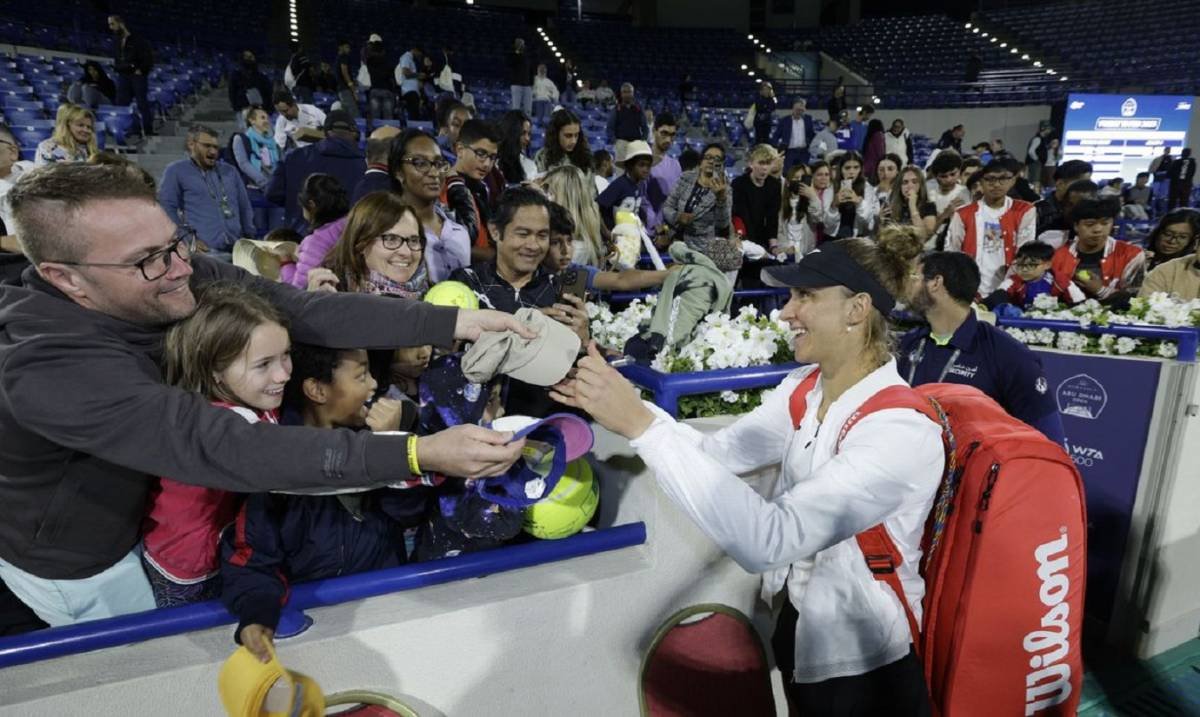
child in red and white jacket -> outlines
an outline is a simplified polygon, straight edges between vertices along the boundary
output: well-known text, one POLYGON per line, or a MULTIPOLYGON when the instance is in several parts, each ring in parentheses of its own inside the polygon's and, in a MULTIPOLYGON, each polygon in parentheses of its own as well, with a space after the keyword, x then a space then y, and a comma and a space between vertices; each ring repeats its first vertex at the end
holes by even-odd
POLYGON ((1011 304, 1022 309, 1030 308, 1038 296, 1053 293, 1054 279, 1051 269, 1055 248, 1044 242, 1037 240, 1021 245, 1018 249, 1009 274, 996 290, 990 296, 984 297, 984 302, 990 310, 1002 303, 1011 304))
POLYGON ((1080 200, 1072 209, 1070 218, 1075 229, 1075 240, 1056 250, 1052 262, 1055 295, 1071 306, 1092 298, 1109 306, 1124 306, 1136 294, 1144 278, 1146 267, 1146 257, 1142 249, 1126 242, 1114 239, 1111 235, 1114 221, 1120 211, 1119 201, 1111 199, 1088 199, 1080 200))

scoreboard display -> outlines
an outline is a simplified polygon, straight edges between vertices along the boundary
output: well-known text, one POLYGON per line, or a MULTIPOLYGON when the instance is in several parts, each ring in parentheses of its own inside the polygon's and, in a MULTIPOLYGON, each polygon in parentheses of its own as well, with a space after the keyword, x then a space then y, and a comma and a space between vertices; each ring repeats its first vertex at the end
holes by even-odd
POLYGON ((1173 157, 1178 158, 1184 146, 1192 112, 1193 96, 1161 95, 1072 94, 1068 98, 1062 137, 1063 160, 1086 160, 1094 165, 1093 182, 1120 177, 1131 183, 1138 172, 1147 171, 1152 160, 1163 153, 1163 146, 1169 146, 1173 157))

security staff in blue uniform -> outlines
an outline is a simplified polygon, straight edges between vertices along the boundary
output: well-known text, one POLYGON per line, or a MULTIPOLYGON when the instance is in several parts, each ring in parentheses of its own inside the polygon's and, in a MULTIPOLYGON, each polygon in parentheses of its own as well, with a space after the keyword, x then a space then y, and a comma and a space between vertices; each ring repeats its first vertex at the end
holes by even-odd
POLYGON ((961 252, 934 252, 925 255, 918 263, 910 298, 910 308, 926 318, 928 325, 911 331, 902 338, 898 360, 898 372, 913 386, 938 382, 958 383, 974 386, 998 402, 1008 413, 1032 426, 1060 445, 1064 444, 1064 428, 1040 361, 1030 349, 1000 329, 978 320, 971 305, 980 284, 980 272, 974 260, 961 252))

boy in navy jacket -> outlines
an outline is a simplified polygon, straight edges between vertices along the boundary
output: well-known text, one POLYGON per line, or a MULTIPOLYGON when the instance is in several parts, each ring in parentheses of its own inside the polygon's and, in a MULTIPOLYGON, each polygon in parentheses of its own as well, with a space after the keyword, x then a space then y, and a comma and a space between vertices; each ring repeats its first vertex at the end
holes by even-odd
MULTIPOLYGON (((421 523, 436 478, 422 475, 406 484, 372 491, 331 494, 296 494, 268 493, 249 495, 235 521, 222 537, 222 603, 239 618, 236 640, 267 662, 266 644, 272 640, 292 583, 398 566, 407 562, 404 531, 421 523)), ((285 408, 298 414, 304 425, 319 427, 362 427, 377 431, 395 430, 400 420, 400 403, 384 398, 366 407, 377 386, 369 371, 367 351, 348 351, 293 345, 293 372, 285 390, 285 408)))

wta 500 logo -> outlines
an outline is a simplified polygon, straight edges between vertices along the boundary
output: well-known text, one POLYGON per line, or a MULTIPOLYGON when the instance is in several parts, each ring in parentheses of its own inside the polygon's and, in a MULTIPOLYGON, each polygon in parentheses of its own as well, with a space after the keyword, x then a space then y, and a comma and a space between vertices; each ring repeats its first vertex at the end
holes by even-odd
POLYGON ((1077 466, 1088 467, 1098 464, 1104 461, 1104 454, 1100 449, 1068 442, 1068 452, 1072 460, 1077 466))
POLYGON ((1033 553, 1037 564, 1037 575, 1040 581, 1039 596, 1041 603, 1048 608, 1040 621, 1040 629, 1034 629, 1023 637, 1023 649, 1031 655, 1029 662, 1031 670, 1026 676, 1025 716, 1030 716, 1066 701, 1072 691, 1070 661, 1063 661, 1070 651, 1070 605, 1066 600, 1070 587, 1069 577, 1065 572, 1069 566, 1067 529, 1063 527, 1059 538, 1038 546, 1033 553))

